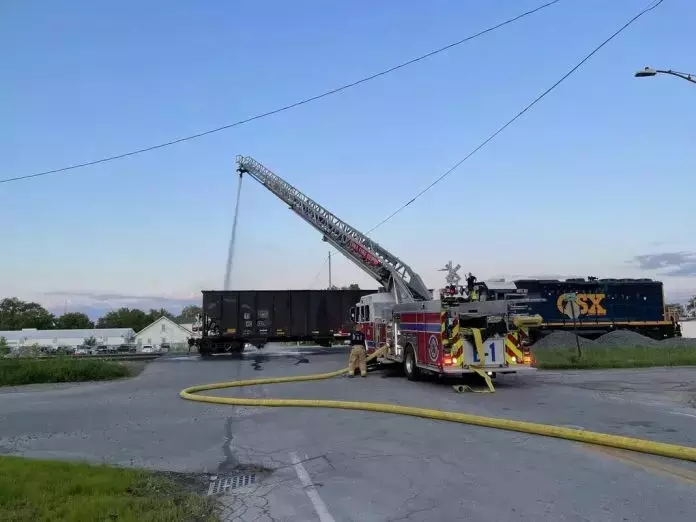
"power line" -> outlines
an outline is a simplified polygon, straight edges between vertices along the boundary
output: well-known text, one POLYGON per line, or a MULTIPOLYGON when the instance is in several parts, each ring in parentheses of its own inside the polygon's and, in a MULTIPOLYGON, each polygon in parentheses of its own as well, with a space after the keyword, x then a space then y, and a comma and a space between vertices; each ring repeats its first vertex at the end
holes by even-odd
POLYGON ((70 166, 0 180, 0 184, 48 175, 77 169, 125 158, 192 140, 239 126, 301 106, 338 93, 386 75, 426 59, 484 35, 540 11, 557 3, 562 0, 553 0, 527 11, 467 37, 397 65, 317 95, 241 120, 202 132, 155 145, 133 150, 128 152, 70 166))
POLYGON ((432 188, 452 173, 466 161, 489 143, 551 92, 575 72, 593 56, 606 45, 619 35, 632 24, 644 15, 658 7, 665 0, 654 0, 636 15, 629 20, 610 36, 597 46, 558 80, 538 96, 492 134, 483 141, 465 156, 432 182, 407 202, 398 208, 388 216, 373 227, 365 234, 368 235, 375 230, 390 220, 414 202, 432 188))
POLYGON ((330 255, 326 257, 317 274, 308 287, 309 288, 310 288, 314 285, 321 275, 323 271, 323 270, 330 258, 330 255))
POLYGON ((387 222, 448 176, 466 161, 485 146, 544 98, 569 77, 601 49, 641 17, 659 6, 665 0, 655 0, 627 22, 595 48, 574 66, 558 80, 538 96, 530 103, 483 141, 465 156, 427 186, 412 198, 368 231, 367 234, 369 234, 387 222))

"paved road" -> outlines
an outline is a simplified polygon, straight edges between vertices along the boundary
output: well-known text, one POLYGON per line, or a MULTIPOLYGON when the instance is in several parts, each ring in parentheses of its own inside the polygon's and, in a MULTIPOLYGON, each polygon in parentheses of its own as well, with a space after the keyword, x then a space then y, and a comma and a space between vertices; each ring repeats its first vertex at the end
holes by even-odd
MULTIPOLYGON (((256 473, 255 482, 224 496, 228 520, 347 521, 568 521, 682 521, 696 519, 696 465, 521 434, 399 416, 335 410, 236 408, 181 401, 177 391, 192 384, 259 377, 314 373, 341 368, 348 358, 345 350, 310 349, 289 355, 271 347, 239 358, 202 361, 193 356, 154 361, 136 379, 102 384, 41 385, 0 390, 0 453, 47 458, 82 459, 174 471, 205 472, 223 479, 227 474, 256 473)), ((498 379, 496 394, 454 394, 449 386, 435 382, 409 382, 398 376, 373 373, 366 379, 346 379, 217 391, 221 395, 348 399, 398 403, 557 424, 696 446, 696 369, 547 373, 498 379)))

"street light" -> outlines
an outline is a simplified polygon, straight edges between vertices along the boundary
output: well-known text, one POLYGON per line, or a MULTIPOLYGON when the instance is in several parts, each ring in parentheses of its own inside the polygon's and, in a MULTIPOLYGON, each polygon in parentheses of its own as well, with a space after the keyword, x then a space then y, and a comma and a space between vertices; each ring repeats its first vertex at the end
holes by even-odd
POLYGON ((695 75, 688 73, 679 72, 671 70, 664 70, 654 69, 650 67, 646 67, 643 69, 638 71, 633 75, 636 77, 650 77, 655 76, 659 73, 660 74, 666 74, 676 76, 683 79, 693 83, 696 83, 695 75))

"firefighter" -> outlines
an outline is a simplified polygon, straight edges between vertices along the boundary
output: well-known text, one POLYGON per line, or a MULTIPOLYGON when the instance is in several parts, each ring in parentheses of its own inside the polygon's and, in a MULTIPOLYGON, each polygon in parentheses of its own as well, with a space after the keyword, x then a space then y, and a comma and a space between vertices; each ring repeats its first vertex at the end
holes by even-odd
POLYGON ((477 279, 470 271, 466 277, 467 285, 467 289, 470 301, 478 301, 478 293, 475 287, 475 283, 477 279))
POLYGON ((469 272, 466 278, 468 292, 471 293, 474 289, 474 285, 477 279, 471 272, 469 272))
POLYGON ((367 376, 366 361, 366 356, 365 337, 363 333, 359 331, 352 332, 350 341, 352 348, 349 359, 348 371, 347 376, 349 377, 353 377, 357 366, 359 367, 362 378, 367 376))

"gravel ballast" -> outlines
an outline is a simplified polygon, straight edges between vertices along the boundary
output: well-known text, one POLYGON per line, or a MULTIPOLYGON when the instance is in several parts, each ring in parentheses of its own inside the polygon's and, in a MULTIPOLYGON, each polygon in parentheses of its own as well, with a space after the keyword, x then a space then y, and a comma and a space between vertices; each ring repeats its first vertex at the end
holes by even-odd
MULTIPOLYGON (((591 340, 580 337, 580 348, 622 348, 627 347, 650 348, 685 348, 692 347, 696 350, 696 339, 676 337, 659 341, 629 330, 616 330, 601 336, 595 340, 591 340)), ((575 333, 564 331, 554 331, 547 335, 531 346, 531 350, 545 350, 577 348, 575 333)))

